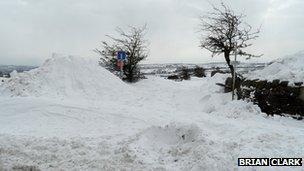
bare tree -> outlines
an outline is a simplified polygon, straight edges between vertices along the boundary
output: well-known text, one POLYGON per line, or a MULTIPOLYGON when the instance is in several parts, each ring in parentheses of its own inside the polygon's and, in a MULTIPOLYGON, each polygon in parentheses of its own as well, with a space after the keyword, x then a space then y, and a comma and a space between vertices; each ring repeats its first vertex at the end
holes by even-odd
POLYGON ((141 76, 140 74, 140 70, 138 66, 139 62, 145 59, 148 55, 147 41, 144 37, 146 33, 146 24, 142 27, 138 27, 130 26, 128 31, 126 32, 120 28, 117 28, 116 31, 119 35, 119 37, 115 37, 107 35, 112 41, 109 43, 105 41, 102 42, 102 49, 97 48, 93 51, 101 55, 100 62, 103 65, 108 69, 115 72, 119 70, 116 66, 117 59, 116 58, 116 53, 121 50, 125 51, 127 55, 127 59, 124 63, 123 72, 124 76, 123 79, 129 82, 134 82, 138 80, 141 76))
POLYGON ((190 70, 186 67, 184 65, 181 69, 180 74, 180 79, 183 80, 190 80, 191 78, 189 71, 190 70))
POLYGON ((231 63, 230 55, 235 55, 246 56, 248 60, 248 58, 255 57, 259 56, 245 52, 244 49, 252 45, 249 41, 258 37, 258 33, 261 31, 258 28, 257 31, 252 31, 252 27, 242 20, 246 16, 242 14, 237 14, 226 5, 223 3, 221 3, 221 9, 213 6, 213 12, 207 13, 207 15, 201 17, 201 30, 202 34, 200 47, 206 49, 212 53, 212 56, 224 54, 225 59, 231 72, 232 78, 234 78, 234 67, 231 63))

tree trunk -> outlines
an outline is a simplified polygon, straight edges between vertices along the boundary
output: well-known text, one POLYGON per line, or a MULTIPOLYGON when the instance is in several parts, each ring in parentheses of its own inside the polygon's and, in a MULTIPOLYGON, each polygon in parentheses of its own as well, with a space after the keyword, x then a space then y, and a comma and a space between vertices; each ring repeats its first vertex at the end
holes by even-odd
POLYGON ((132 82, 133 81, 132 78, 133 74, 132 76, 132 69, 131 64, 129 64, 128 69, 128 74, 125 76, 127 76, 127 80, 128 82, 132 82))
POLYGON ((232 78, 234 77, 234 67, 231 63, 230 58, 230 51, 225 51, 224 53, 226 62, 230 70, 232 78))
MULTIPOLYGON (((230 57, 230 50, 229 52, 228 50, 224 52, 225 58, 226 61, 231 73, 232 79, 233 80, 235 75, 233 74, 235 74, 234 70, 234 66, 231 64, 230 57)), ((233 101, 235 97, 234 96, 234 88, 236 88, 232 85, 231 84, 232 95, 232 99, 233 101)))

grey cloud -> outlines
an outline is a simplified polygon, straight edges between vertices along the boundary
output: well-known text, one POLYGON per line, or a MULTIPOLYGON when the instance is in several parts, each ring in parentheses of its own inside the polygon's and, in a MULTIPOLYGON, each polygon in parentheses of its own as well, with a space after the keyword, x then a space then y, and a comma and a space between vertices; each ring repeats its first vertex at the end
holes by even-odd
MULTIPOLYGON (((150 41, 150 58, 145 62, 205 62, 213 60, 222 60, 221 56, 212 59, 207 51, 199 49, 199 34, 197 33, 199 21, 198 16, 203 14, 211 9, 210 5, 207 0, 104 0, 0 0, 0 19, 1 23, 0 32, 0 64, 16 63, 23 64, 40 63, 54 52, 79 55, 80 56, 94 56, 92 49, 98 46, 99 42, 105 38, 104 34, 111 34, 117 26, 125 27, 128 25, 142 25, 147 22, 149 28, 147 36, 150 41)), ((275 58, 300 50, 304 42, 304 20, 302 12, 304 5, 303 0, 228 0, 225 2, 238 12, 247 14, 247 22, 258 28, 262 23, 262 31, 261 36, 250 50, 265 54, 264 59, 269 60, 275 58)), ((211 1, 212 3, 219 4, 220 1, 211 1)))

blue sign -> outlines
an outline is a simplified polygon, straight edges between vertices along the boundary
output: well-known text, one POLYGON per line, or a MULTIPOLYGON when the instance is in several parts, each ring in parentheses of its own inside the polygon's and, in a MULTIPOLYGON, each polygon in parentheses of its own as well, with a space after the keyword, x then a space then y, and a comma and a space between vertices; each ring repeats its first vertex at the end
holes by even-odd
POLYGON ((117 54, 117 59, 120 60, 125 60, 126 58, 126 52, 122 51, 118 51, 117 54))

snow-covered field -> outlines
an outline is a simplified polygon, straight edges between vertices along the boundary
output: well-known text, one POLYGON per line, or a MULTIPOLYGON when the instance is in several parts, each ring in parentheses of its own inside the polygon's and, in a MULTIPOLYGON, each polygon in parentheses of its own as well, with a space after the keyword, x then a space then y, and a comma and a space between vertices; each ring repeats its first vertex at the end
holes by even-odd
POLYGON ((163 170, 295 170, 303 170, 303 167, 264 167, 256 168, 250 167, 244 168, 237 167, 237 157, 303 157, 304 151, 304 122, 284 117, 269 117, 261 112, 257 106, 243 101, 231 101, 231 95, 222 93, 222 89, 214 84, 224 81, 227 75, 217 75, 211 78, 194 78, 190 81, 176 82, 157 77, 150 77, 135 84, 126 84, 99 66, 95 60, 73 57, 51 58, 41 67, 25 73, 15 74, 1 85, 0 106, 0 170, 19 170, 31 166, 43 170, 163 170))

